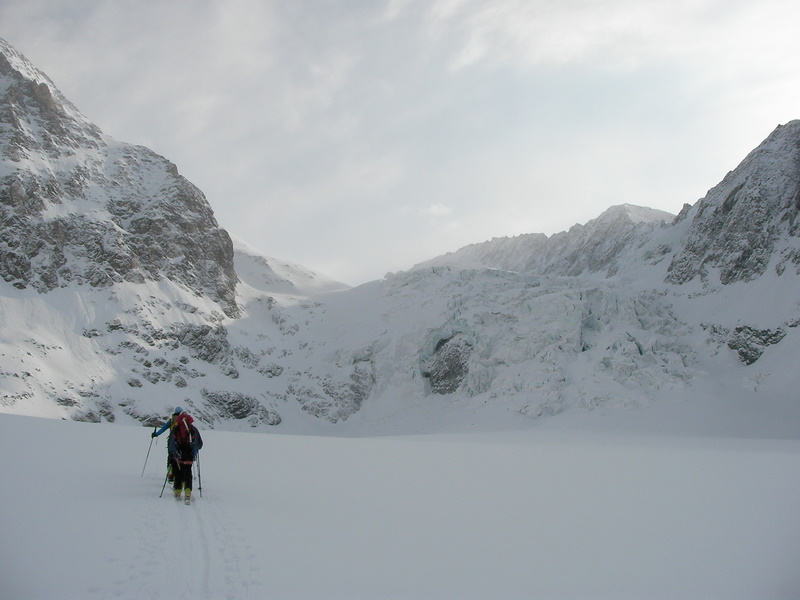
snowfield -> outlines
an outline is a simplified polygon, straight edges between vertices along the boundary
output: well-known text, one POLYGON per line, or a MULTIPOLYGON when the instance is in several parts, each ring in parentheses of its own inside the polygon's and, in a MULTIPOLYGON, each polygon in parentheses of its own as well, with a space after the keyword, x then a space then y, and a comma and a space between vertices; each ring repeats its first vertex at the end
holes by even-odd
POLYGON ((631 410, 562 415, 523 431, 375 437, 330 437, 203 431, 205 448, 201 454, 202 499, 195 476, 195 501, 188 507, 164 493, 165 437, 155 441, 142 477, 151 429, 60 421, 0 414, 0 531, 0 598, 34 600, 104 598, 137 599, 442 599, 447 598, 796 599, 800 594, 800 440, 782 418, 765 419, 755 406, 729 406, 727 421, 715 421, 720 407, 678 403, 631 410), (750 437, 747 424, 756 413, 763 417, 750 437))

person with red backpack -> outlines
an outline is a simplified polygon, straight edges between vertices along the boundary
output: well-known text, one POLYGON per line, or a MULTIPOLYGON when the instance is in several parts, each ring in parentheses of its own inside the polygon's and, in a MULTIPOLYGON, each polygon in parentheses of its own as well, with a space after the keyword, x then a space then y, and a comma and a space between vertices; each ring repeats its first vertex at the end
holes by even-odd
POLYGON ((184 491, 184 500, 187 505, 191 502, 192 482, 192 466, 198 456, 199 450, 203 447, 203 442, 199 432, 193 424, 193 419, 188 413, 182 411, 173 416, 174 425, 172 427, 169 442, 170 446, 169 450, 172 463, 174 476, 173 489, 174 496, 178 501, 181 497, 181 492, 184 491))

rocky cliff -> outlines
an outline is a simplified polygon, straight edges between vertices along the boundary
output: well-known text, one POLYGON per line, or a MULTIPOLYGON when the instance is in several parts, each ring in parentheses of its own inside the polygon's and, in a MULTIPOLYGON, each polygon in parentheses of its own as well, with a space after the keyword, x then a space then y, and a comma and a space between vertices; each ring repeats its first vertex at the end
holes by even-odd
POLYGON ((700 201, 682 214, 691 224, 679 250, 671 260, 667 281, 680 285, 697 278, 705 282, 726 284, 753 281, 765 273, 771 267, 781 274, 788 268, 796 275, 800 264, 800 223, 797 218, 800 207, 800 121, 793 121, 778 128, 700 201))
POLYGON ((62 96, 53 83, 6 43, 0 40, 0 187, 0 277, 20 289, 30 286, 41 292, 72 284, 100 287, 123 281, 140 282, 167 279, 214 298, 228 316, 237 316, 232 243, 227 233, 219 228, 210 206, 201 192, 178 173, 176 166, 148 149, 117 142, 105 135, 62 96))

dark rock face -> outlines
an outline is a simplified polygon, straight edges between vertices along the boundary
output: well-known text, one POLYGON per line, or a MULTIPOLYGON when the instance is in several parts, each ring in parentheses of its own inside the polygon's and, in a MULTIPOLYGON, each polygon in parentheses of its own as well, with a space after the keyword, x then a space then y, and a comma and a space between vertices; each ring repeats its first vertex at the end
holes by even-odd
POLYGON ((472 345, 463 335, 457 334, 450 338, 441 340, 436 346, 432 356, 427 362, 423 371, 422 375, 429 380, 432 393, 439 394, 448 394, 456 391, 468 374, 469 370, 468 362, 472 349, 472 345))
POLYGON ((227 233, 220 229, 202 192, 177 173, 175 165, 146 148, 117 143, 105 136, 59 93, 53 83, 0 40, 0 154, 6 163, 0 173, 0 277, 19 288, 32 287, 41 293, 70 284, 105 286, 124 281, 140 283, 165 278, 182 284, 219 302, 227 315, 233 317, 239 313, 235 298, 236 275, 233 264, 233 245, 227 233))
MULTIPOLYGON (((787 334, 786 328, 780 327, 773 329, 760 329, 745 325, 735 327, 733 330, 714 325, 704 325, 703 327, 709 331, 711 337, 736 352, 740 361, 746 365, 751 365, 759 359, 769 346, 780 343, 787 334)), ((788 323, 787 327, 796 327, 797 323, 788 323)))
POLYGON ((198 413, 204 416, 206 421, 212 422, 214 418, 240 420, 248 419, 252 427, 262 422, 271 426, 275 426, 281 424, 281 419, 278 414, 263 407, 257 399, 241 393, 203 390, 202 395, 207 407, 217 414, 213 415, 198 413))
POLYGON ((767 346, 779 343, 786 336, 786 331, 781 328, 773 330, 761 330, 752 328, 748 326, 742 326, 735 328, 733 333, 729 338, 727 344, 729 348, 736 351, 741 361, 748 365, 752 364, 758 360, 766 349, 767 346))
MULTIPOLYGON (((752 281, 765 273, 783 236, 800 237, 800 224, 797 219, 800 208, 800 121, 794 121, 778 128, 733 171, 701 201, 696 205, 689 230, 683 245, 670 264, 667 279, 668 283, 683 284, 699 276, 704 281, 708 280, 712 270, 718 272, 719 281, 724 285, 739 281, 752 281)), ((800 258, 796 250, 786 249, 776 268, 780 274, 788 264, 800 265, 800 258)))

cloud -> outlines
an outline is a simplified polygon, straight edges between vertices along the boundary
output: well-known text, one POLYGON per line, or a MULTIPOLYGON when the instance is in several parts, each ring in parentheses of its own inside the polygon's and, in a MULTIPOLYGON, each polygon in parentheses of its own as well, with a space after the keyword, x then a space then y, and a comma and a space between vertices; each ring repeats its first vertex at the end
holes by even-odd
POLYGON ((450 216, 453 212, 453 208, 449 206, 445 205, 441 203, 436 203, 428 206, 422 211, 423 214, 430 217, 443 217, 450 216))
POLYGON ((451 68, 460 69, 481 65, 492 67, 507 66, 528 68, 583 63, 601 64, 611 68, 634 68, 653 61, 674 60, 693 60, 696 65, 709 58, 709 66, 724 62, 746 61, 761 54, 749 54, 751 46, 766 44, 774 52, 799 47, 794 25, 799 12, 796 4, 787 0, 766 0, 756 3, 721 0, 687 0, 671 2, 656 0, 621 0, 552 2, 548 0, 494 0, 490 3, 473 0, 440 0, 430 11, 430 20, 439 24, 439 29, 459 39, 458 47, 451 59, 451 68))

